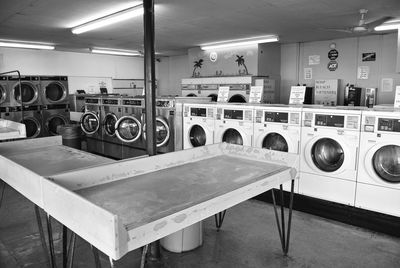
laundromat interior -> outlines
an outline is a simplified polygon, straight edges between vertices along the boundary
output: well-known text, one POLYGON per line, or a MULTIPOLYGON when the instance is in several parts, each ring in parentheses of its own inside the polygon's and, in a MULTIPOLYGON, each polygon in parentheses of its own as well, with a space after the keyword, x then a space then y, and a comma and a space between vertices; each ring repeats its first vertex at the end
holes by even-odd
POLYGON ((0 268, 39 267, 341 267, 400 267, 400 0, 296 0, 125 1, 89 1, 7 0, 0 3, 0 268))

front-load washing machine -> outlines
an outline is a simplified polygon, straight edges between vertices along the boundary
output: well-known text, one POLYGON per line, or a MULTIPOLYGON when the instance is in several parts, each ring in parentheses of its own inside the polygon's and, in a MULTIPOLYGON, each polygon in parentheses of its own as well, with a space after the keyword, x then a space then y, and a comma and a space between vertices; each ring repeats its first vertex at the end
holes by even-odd
POLYGON ((104 152, 103 147, 102 135, 101 126, 101 116, 100 118, 101 110, 101 96, 92 95, 94 96, 89 96, 85 98, 85 111, 81 117, 80 121, 80 125, 82 130, 86 137, 87 147, 87 151, 90 152, 103 155, 104 152))
POLYGON ((226 142, 229 143, 247 146, 252 146, 253 132, 253 106, 241 104, 218 104, 216 107, 216 113, 215 128, 214 143, 226 142))
MULTIPOLYGON (((301 120, 301 114, 302 110, 301 107, 293 107, 285 105, 259 105, 254 107, 254 130, 253 135, 254 137, 252 146, 256 148, 263 148, 297 154, 301 153, 300 152, 301 120)), ((284 189, 290 191, 291 183, 284 183, 284 189)), ((296 178, 294 191, 298 193, 298 178, 296 178)))
POLYGON ((116 135, 115 127, 116 123, 122 115, 121 98, 118 96, 104 96, 102 99, 101 112, 100 116, 102 120, 102 132, 104 151, 104 156, 111 157, 117 159, 122 159, 122 143, 120 139, 116 135))
POLYGON ((115 125, 115 129, 116 137, 121 141, 122 145, 122 159, 136 157, 147 154, 146 148, 143 140, 142 133, 142 114, 145 107, 145 102, 144 98, 123 97, 121 100, 122 115, 117 121, 115 125))
POLYGON ((202 146, 214 143, 214 132, 215 122, 216 104, 206 103, 203 104, 199 103, 183 103, 183 149, 193 148, 195 147, 202 146))
POLYGON ((249 102, 250 90, 250 84, 232 84, 234 85, 229 85, 230 88, 228 98, 228 102, 231 103, 247 103, 249 102))
POLYGON ((302 117, 300 170, 299 193, 314 197, 348 205, 354 206, 357 170, 357 163, 359 150, 361 111, 348 109, 343 107, 334 109, 317 109, 303 108, 302 117))
POLYGON ((40 86, 40 81, 38 76, 21 76, 21 82, 20 84, 18 76, 9 76, 8 81, 10 93, 10 106, 21 106, 21 100, 24 106, 41 105, 40 86))
POLYGON ((68 77, 64 76, 40 76, 40 88, 41 98, 43 105, 60 104, 65 104, 69 102, 68 79, 68 77))
POLYGON ((8 77, 6 76, 0 76, 0 107, 9 107, 10 105, 10 94, 9 90, 8 77))
POLYGON ((66 125, 70 123, 70 112, 68 104, 53 104, 49 105, 43 106, 42 112, 43 120, 43 136, 50 136, 59 135, 58 128, 62 126, 66 125))
MULTIPOLYGON (((24 107, 22 120, 19 122, 25 124, 26 130, 26 134, 27 138, 37 138, 42 136, 43 134, 42 122, 43 120, 41 108, 40 106, 26 106, 28 107, 24 107)), ((17 110, 20 110, 20 107, 17 107, 17 110)))
POLYGON ((400 111, 386 109, 386 111, 363 111, 362 116, 360 147, 360 154, 358 168, 356 199, 355 206, 361 208, 400 217, 400 111))

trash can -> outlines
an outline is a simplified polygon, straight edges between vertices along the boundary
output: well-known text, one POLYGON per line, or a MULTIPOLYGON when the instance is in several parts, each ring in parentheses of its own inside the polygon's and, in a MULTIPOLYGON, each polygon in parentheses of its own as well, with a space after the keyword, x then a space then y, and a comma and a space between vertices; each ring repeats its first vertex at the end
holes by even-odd
POLYGON ((64 125, 61 125, 57 127, 57 131, 62 137, 62 144, 76 149, 81 149, 81 128, 79 124, 68 124, 64 125))
POLYGON ((197 223, 183 229, 165 237, 160 240, 160 243, 163 248, 171 252, 179 253, 192 250, 202 245, 203 241, 203 232, 202 221, 197 223))

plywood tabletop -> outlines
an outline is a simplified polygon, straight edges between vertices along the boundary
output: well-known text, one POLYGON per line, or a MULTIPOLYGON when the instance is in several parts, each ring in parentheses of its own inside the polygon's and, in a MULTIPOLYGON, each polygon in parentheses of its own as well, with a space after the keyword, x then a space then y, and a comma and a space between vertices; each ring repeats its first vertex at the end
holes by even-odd
POLYGON ((78 190, 77 194, 99 206, 119 216, 125 226, 129 230, 172 214, 200 203, 211 199, 285 170, 289 169, 289 166, 280 165, 235 157, 227 155, 220 155, 214 157, 145 174, 78 190))

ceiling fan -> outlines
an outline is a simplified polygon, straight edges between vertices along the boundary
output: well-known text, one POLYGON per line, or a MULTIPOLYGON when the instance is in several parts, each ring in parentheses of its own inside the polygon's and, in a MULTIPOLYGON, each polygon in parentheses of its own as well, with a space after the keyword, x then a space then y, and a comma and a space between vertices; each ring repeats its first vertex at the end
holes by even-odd
POLYGON ((360 19, 357 25, 351 27, 341 28, 325 28, 323 29, 334 31, 350 33, 357 34, 362 34, 372 32, 376 26, 378 26, 391 19, 392 19, 392 17, 386 16, 379 19, 368 22, 366 22, 366 15, 368 11, 367 9, 360 9, 359 11, 360 15, 360 19))

